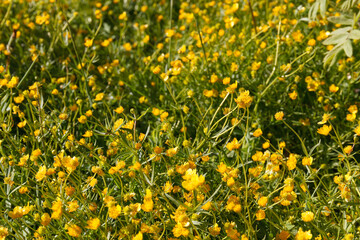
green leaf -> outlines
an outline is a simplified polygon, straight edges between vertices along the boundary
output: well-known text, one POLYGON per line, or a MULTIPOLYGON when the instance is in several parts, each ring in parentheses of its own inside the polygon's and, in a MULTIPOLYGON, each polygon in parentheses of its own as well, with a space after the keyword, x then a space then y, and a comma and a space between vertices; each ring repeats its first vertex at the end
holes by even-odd
POLYGON ((314 146, 313 146, 309 152, 310 157, 311 156, 314 150, 319 146, 320 146, 321 142, 321 138, 318 143, 314 146))
POLYGON ((3 113, 4 114, 7 110, 8 112, 8 107, 10 104, 10 102, 8 100, 10 96, 10 94, 8 91, 4 97, 3 95, 3 99, 2 97, 0 105, 1 107, 1 113, 3 113))
POLYGON ((350 32, 349 37, 350 39, 354 39, 355 40, 360 39, 360 30, 355 29, 350 32))
POLYGON ((347 56, 348 57, 352 57, 353 52, 353 48, 351 42, 351 40, 347 40, 343 45, 343 50, 344 48, 345 53, 347 56))
POLYGON ((183 205, 183 204, 174 198, 170 195, 166 193, 164 195, 170 200, 174 203, 175 203, 175 204, 177 207, 181 205, 183 205))
POLYGON ((290 230, 294 228, 296 226, 292 224, 287 222, 285 226, 285 229, 290 230))
POLYGON ((308 16, 311 21, 312 19, 312 21, 316 19, 317 13, 319 10, 320 6, 320 2, 318 1, 316 1, 310 8, 308 16))
POLYGON ((335 62, 336 60, 336 57, 338 54, 343 48, 342 49, 343 45, 344 44, 338 44, 331 50, 330 50, 324 58, 324 65, 329 65, 330 68, 335 62))
POLYGON ((330 35, 344 34, 349 31, 353 29, 352 27, 345 27, 337 29, 330 33, 330 35))
POLYGON ((327 1, 325 0, 321 0, 320 3, 320 15, 324 18, 326 13, 327 1))
POLYGON ((353 7, 353 6, 359 2, 358 0, 346 0, 346 2, 345 0, 341 6, 341 9, 344 10, 348 10, 353 7))
POLYGON ((354 20, 350 17, 345 15, 342 15, 338 16, 332 16, 328 18, 329 21, 335 24, 348 25, 352 25, 354 20))
POLYGON ((334 35, 330 37, 323 41, 323 44, 326 45, 343 44, 347 40, 348 36, 348 34, 338 34, 334 35))

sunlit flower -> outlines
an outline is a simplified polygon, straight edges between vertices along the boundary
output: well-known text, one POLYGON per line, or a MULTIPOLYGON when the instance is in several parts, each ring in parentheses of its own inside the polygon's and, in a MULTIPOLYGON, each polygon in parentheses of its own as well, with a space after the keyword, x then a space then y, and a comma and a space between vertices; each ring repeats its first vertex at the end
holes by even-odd
POLYGON ((75 224, 73 224, 67 227, 67 232, 69 235, 70 236, 75 237, 79 237, 81 235, 82 231, 82 229, 78 226, 75 224))
POLYGON ((332 126, 330 125, 331 126, 325 125, 322 126, 322 127, 317 130, 317 131, 319 134, 327 136, 330 132, 332 130, 332 126))
POLYGON ((284 116, 284 114, 281 110, 279 113, 278 111, 275 115, 275 119, 278 120, 282 120, 284 116))
POLYGON ((310 211, 306 211, 306 212, 301 213, 301 217, 304 222, 311 222, 314 218, 314 213, 310 211))
POLYGON ((100 227, 100 222, 99 218, 92 218, 87 221, 87 227, 85 228, 89 229, 96 230, 100 227))

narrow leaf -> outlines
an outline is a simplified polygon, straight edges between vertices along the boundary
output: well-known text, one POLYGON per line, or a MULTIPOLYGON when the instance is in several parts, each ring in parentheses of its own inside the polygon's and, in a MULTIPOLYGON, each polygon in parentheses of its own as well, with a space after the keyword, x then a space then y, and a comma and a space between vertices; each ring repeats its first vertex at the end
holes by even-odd
POLYGON ((351 42, 351 40, 348 40, 344 43, 343 48, 344 50, 346 55, 348 56, 346 57, 352 57, 353 52, 353 48, 351 42))
POLYGON ((330 37, 323 41, 323 44, 326 45, 342 44, 345 43, 346 39, 348 38, 348 34, 336 34, 338 35, 334 35, 330 37))
POLYGON ((342 15, 338 16, 332 16, 328 18, 329 21, 335 24, 348 25, 352 25, 353 23, 353 19, 349 17, 342 15))
POLYGON ((354 40, 360 39, 360 30, 354 29, 356 30, 352 30, 349 35, 350 40, 351 39, 355 39, 354 40))

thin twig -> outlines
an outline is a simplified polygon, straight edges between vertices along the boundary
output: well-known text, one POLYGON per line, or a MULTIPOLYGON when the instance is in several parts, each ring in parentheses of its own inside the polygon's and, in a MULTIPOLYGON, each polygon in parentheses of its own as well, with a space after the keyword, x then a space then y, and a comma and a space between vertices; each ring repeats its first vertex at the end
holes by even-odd
POLYGON ((255 17, 253 11, 252 7, 251 0, 248 0, 248 3, 249 7, 252 17, 253 24, 254 26, 255 32, 257 35, 257 26, 255 17))

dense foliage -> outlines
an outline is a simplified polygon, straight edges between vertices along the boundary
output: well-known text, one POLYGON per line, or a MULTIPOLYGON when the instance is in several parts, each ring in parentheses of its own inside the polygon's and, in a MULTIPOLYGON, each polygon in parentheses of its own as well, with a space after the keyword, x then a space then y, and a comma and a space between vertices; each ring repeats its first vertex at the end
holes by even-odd
POLYGON ((336 239, 351 240, 360 235, 360 196, 359 145, 360 127, 357 115, 360 102, 359 51, 356 47, 360 38, 358 21, 360 1, 236 0, 209 1, 137 0, 88 1, 84 0, 2 0, 0 7, 0 239, 233 239, 275 239, 279 240, 336 239))

